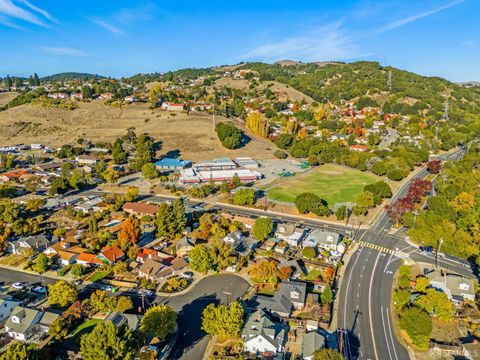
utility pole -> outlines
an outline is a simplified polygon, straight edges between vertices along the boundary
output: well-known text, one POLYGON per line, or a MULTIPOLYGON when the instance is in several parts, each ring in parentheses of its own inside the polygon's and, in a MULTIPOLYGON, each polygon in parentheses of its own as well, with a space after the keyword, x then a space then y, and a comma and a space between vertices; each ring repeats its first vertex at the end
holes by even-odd
POLYGON ((447 98, 445 105, 443 118, 446 120, 449 120, 449 102, 447 98))
POLYGON ((215 104, 213 104, 212 122, 212 130, 215 134, 215 104))
POLYGON ((438 257, 442 243, 443 243, 443 238, 440 238, 439 241, 437 248, 437 250, 435 260, 435 267, 438 268, 438 257))
POLYGON ((391 92, 392 86, 392 74, 391 69, 388 74, 387 87, 389 92, 391 92))

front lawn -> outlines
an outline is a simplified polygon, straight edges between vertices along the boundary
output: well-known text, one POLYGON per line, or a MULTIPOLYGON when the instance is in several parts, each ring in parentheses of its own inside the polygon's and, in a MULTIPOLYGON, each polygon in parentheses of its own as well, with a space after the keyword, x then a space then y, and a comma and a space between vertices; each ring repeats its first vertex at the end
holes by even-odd
POLYGON ((102 322, 102 320, 100 319, 90 319, 79 325, 71 334, 72 337, 79 337, 84 334, 89 333, 91 332, 96 325, 102 322))
POLYGON ((94 273, 90 279, 90 281, 94 282, 98 282, 102 280, 110 274, 110 272, 109 271, 105 271, 99 270, 101 271, 97 271, 95 274, 94 273))
POLYGON ((269 199, 276 201, 293 203, 297 195, 307 192, 311 192, 328 202, 331 207, 336 203, 354 202, 356 196, 363 191, 364 186, 380 180, 381 178, 373 174, 333 164, 325 164, 305 174, 290 178, 277 180, 267 187, 269 199))

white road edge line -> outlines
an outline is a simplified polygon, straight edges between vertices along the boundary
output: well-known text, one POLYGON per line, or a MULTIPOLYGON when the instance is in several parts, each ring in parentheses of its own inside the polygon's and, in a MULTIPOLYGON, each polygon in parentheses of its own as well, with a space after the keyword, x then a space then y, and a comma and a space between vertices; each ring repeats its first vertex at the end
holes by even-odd
POLYGON ((390 312, 388 307, 385 309, 387 321, 390 338, 392 345, 395 357, 395 359, 399 359, 398 358, 396 351, 392 329, 390 321, 390 312))
POLYGON ((383 307, 381 307, 381 312, 382 324, 385 336, 387 348, 389 356, 389 359, 392 359, 392 356, 390 348, 389 340, 387 336, 388 336, 388 333, 385 324, 383 309, 383 307))
POLYGON ((377 266, 379 258, 380 258, 380 252, 377 256, 372 272, 372 275, 369 286, 369 296, 368 300, 369 310, 369 319, 371 332, 372 342, 376 359, 379 359, 377 352, 375 341, 374 331, 373 331, 372 310, 372 304, 371 300, 372 294, 372 290, 373 280, 375 276, 375 270, 377 266))
MULTIPOLYGON (((346 287, 346 294, 344 294, 346 300, 347 298, 348 300, 348 296, 349 288, 353 271, 363 249, 363 246, 358 253, 356 258, 353 264, 351 272, 350 272, 346 287)), ((345 301, 344 306, 344 326, 347 326, 347 319, 346 321, 347 315, 347 301, 345 301)))

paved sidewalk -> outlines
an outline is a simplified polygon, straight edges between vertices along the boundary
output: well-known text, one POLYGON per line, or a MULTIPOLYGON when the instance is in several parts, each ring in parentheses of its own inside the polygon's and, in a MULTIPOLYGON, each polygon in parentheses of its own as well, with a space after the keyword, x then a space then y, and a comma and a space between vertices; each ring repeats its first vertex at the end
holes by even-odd
POLYGON ((338 326, 338 313, 339 309, 338 309, 340 298, 341 288, 344 274, 350 260, 354 253, 358 250, 359 246, 357 242, 353 242, 349 250, 344 256, 342 260, 343 260, 343 264, 340 268, 337 274, 336 292, 333 304, 332 319, 330 323, 329 330, 332 331, 337 330, 338 326))

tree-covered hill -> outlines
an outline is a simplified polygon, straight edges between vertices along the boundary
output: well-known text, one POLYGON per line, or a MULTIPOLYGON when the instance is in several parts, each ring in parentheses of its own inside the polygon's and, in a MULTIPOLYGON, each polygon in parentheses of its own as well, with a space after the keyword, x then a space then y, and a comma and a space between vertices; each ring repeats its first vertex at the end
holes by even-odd
POLYGON ((96 79, 105 78, 105 77, 95 74, 86 73, 70 72, 65 72, 42 77, 40 80, 43 82, 47 82, 68 81, 72 81, 76 80, 85 81, 93 79, 96 79))
POLYGON ((242 68, 256 70, 259 74, 261 80, 275 80, 286 83, 310 96, 319 102, 331 102, 339 104, 343 100, 357 100, 362 97, 370 98, 383 107, 384 113, 396 112, 405 115, 442 116, 447 98, 450 110, 449 117, 457 120, 460 116, 469 118, 476 115, 480 108, 480 88, 467 88, 438 77, 428 77, 390 67, 383 67, 377 62, 362 61, 345 64, 328 64, 324 66, 319 66, 315 63, 286 66, 257 63, 246 64, 242 68), (388 77, 391 71, 391 90, 387 85, 388 77))

